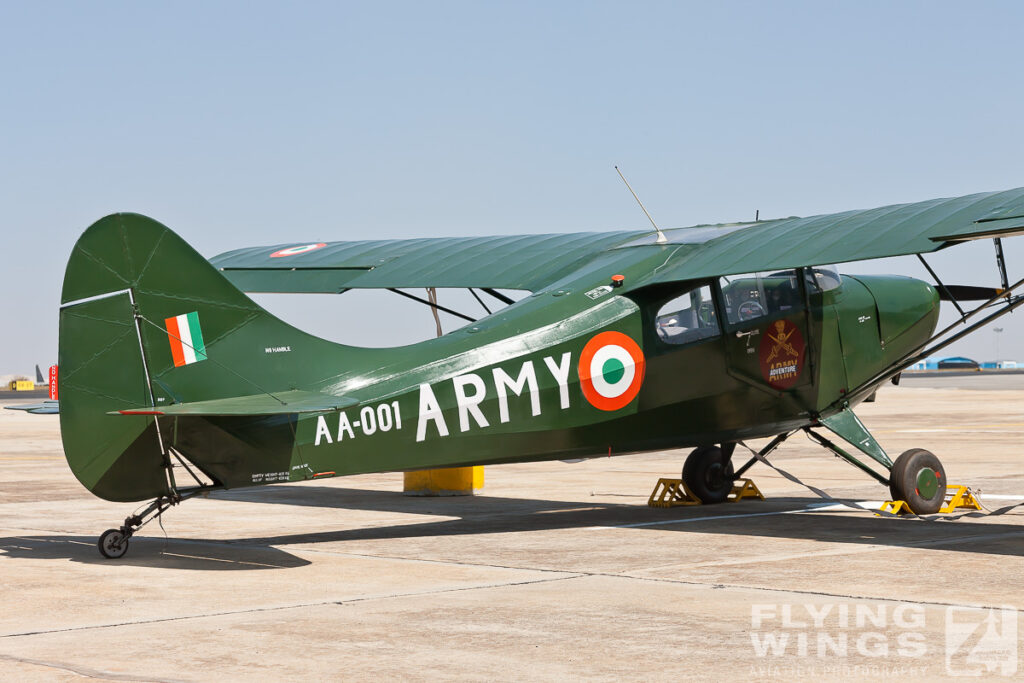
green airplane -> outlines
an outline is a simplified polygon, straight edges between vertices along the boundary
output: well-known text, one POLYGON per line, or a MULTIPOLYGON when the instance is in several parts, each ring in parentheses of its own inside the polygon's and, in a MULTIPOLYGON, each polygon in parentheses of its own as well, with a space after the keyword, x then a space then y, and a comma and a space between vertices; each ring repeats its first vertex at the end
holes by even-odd
POLYGON ((103 534, 98 547, 107 558, 125 554, 131 534, 176 503, 208 491, 363 473, 616 455, 693 446, 682 470, 683 481, 704 504, 724 501, 741 473, 799 430, 882 483, 917 514, 935 513, 943 502, 947 477, 935 454, 913 448, 892 461, 850 409, 901 370, 1022 304, 1002 265, 1000 237, 1024 232, 1024 188, 837 214, 666 230, 381 241, 291 243, 234 250, 206 260, 169 229, 147 217, 128 213, 107 216, 86 229, 71 253, 63 284, 59 340, 61 431, 67 462, 86 489, 109 501, 152 501, 144 511, 103 534), (358 348, 322 340, 281 321, 252 301, 244 292, 343 292, 356 288, 403 290, 423 288, 466 288, 506 306, 478 319, 437 305, 470 321, 442 337, 399 348, 358 348), (907 277, 840 275, 831 263, 931 252, 982 237, 995 240, 1003 286, 992 289, 928 283, 907 277), (775 437, 758 455, 736 468, 731 459, 739 441, 775 437), (940 299, 951 301, 962 315, 955 325, 936 334, 940 299), (525 290, 530 294, 514 302, 504 290, 525 290), (827 431, 849 445, 845 449, 823 435, 827 431), (960 305, 967 300, 982 302, 969 311, 960 305))

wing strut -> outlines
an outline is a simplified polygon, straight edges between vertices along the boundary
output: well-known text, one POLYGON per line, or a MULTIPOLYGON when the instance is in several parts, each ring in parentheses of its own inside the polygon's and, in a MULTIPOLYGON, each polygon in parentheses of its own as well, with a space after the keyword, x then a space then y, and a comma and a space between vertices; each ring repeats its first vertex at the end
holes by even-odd
POLYGON ((492 288, 481 288, 482 292, 483 291, 507 305, 512 305, 515 301, 492 288))
POLYGON ((483 301, 480 297, 474 290, 473 288, 469 288, 469 291, 473 296, 481 305, 489 315, 493 312, 490 309, 483 301))
POLYGON ((1002 289, 1006 290, 1009 288, 1009 284, 1007 272, 1001 240, 1001 238, 997 237, 993 239, 994 246, 995 246, 997 265, 1001 278, 1002 289))
POLYGON ((396 288, 389 288, 387 290, 422 303, 436 310, 439 310, 471 322, 476 322, 476 319, 473 318, 431 301, 400 290, 396 288))
POLYGON ((920 253, 919 252, 916 256, 924 266, 935 281, 940 290, 954 306, 960 314, 962 320, 967 315, 953 294, 942 281, 920 253))

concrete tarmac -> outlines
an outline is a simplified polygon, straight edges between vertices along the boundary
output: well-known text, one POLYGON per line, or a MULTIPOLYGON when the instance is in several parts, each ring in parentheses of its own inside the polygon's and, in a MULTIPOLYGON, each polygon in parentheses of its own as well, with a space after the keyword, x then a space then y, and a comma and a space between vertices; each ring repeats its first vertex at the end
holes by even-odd
MULTIPOLYGON (((226 492, 186 502, 134 537, 125 558, 105 561, 94 546, 99 532, 116 525, 136 506, 103 502, 81 488, 63 461, 57 418, 0 410, 0 680, 222 681, 249 680, 720 680, 730 678, 845 680, 941 680, 973 675, 1021 677, 1021 619, 1014 609, 1024 606, 1024 511, 938 522, 885 518, 831 504, 760 464, 749 472, 769 500, 672 509, 648 508, 645 502, 659 476, 678 476, 685 451, 591 460, 487 467, 484 494, 467 498, 404 498, 401 474, 371 475, 226 492)), ((929 448, 942 458, 951 481, 978 488, 990 509, 1024 500, 1024 390, 904 387, 887 387, 857 412, 892 456, 912 447, 929 448)), ((834 496, 877 503, 887 497, 886 488, 797 435, 773 457, 778 465, 834 496)))
POLYGON ((1011 371, 963 372, 943 372, 904 373, 901 378, 900 385, 910 387, 946 388, 1002 390, 1019 390, 1024 389, 1024 371, 1012 370, 1011 371))

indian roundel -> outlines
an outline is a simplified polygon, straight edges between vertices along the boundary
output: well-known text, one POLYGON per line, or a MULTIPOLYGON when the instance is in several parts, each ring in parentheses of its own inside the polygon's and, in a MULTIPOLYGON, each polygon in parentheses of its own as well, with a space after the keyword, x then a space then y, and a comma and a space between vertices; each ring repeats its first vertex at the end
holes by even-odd
POLYGON ((578 372, 583 393, 589 403, 600 410, 613 411, 624 407, 637 396, 643 381, 645 369, 645 360, 642 350, 635 341, 625 334, 614 331, 607 331, 598 334, 589 340, 581 353, 578 366, 578 372))
POLYGON ((300 245, 282 249, 271 254, 270 257, 273 258, 292 256, 320 249, 327 246, 326 243, 314 243, 312 244, 300 245))

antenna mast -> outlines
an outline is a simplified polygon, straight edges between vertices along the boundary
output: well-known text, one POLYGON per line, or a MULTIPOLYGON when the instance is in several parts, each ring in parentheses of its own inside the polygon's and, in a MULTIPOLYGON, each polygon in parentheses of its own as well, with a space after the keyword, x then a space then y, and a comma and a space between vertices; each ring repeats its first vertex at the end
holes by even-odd
POLYGON ((653 219, 627 181, 617 165, 614 167, 617 172, 647 217, 656 231, 657 235, 656 243, 662 244, 667 242, 667 238, 659 227, 658 227, 653 219))

